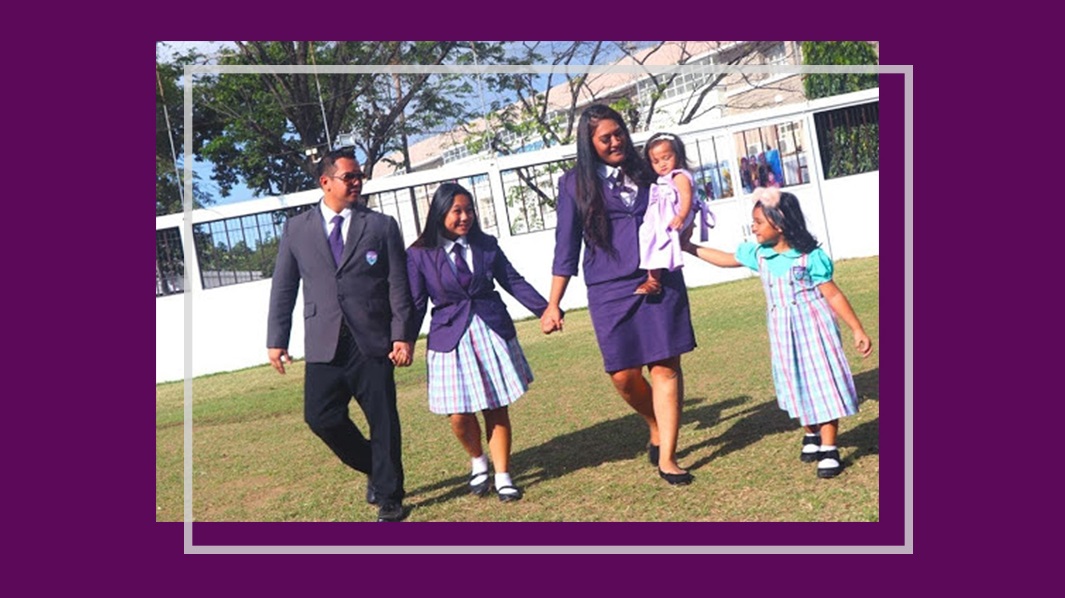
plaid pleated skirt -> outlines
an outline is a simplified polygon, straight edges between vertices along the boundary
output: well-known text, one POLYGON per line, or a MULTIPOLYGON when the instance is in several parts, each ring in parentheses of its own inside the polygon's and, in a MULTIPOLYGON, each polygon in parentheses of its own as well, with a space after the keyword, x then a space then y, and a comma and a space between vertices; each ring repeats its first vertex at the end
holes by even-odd
POLYGON ((429 411, 438 414, 473 413, 509 405, 525 393, 533 379, 532 372, 516 337, 507 342, 489 327, 476 315, 472 315, 470 323, 455 349, 449 352, 427 351, 429 411))

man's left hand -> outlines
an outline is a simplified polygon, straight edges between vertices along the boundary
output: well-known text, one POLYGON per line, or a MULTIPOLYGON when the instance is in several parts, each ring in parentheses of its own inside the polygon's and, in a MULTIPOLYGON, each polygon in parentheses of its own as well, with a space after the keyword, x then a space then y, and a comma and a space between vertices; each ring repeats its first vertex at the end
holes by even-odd
POLYGON ((393 349, 389 354, 389 358, 396 367, 406 367, 411 365, 413 360, 413 349, 411 343, 403 341, 393 341, 393 349))

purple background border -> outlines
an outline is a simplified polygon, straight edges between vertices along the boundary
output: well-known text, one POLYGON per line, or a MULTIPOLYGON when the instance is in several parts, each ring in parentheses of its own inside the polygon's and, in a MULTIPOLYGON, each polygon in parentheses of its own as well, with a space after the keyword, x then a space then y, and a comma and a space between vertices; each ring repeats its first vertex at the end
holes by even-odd
MULTIPOLYGON (((46 43, 32 31, 11 42, 39 52, 23 65, 12 66, 9 78, 28 105, 25 114, 9 120, 9 140, 18 140, 27 173, 9 179, 11 193, 44 208, 54 207, 39 200, 60 199, 60 212, 78 212, 62 224, 80 251, 71 267, 56 271, 40 264, 72 262, 69 246, 44 250, 32 265, 9 259, 9 280, 29 282, 12 290, 13 299, 29 298, 27 314, 12 310, 9 330, 25 340, 6 389, 11 395, 6 446, 29 448, 8 453, 9 505, 6 537, 21 555, 10 586, 57 590, 121 585, 163 595, 234 593, 268 595, 306 591, 310 585, 360 592, 462 591, 477 582, 475 558, 484 565, 484 592, 497 572, 513 587, 550 586, 566 595, 620 590, 623 595, 668 591, 818 591, 825 581, 832 589, 878 595, 909 590, 916 574, 944 572, 946 558, 917 567, 915 557, 766 555, 526 555, 519 557, 420 555, 182 555, 182 524, 155 523, 154 406, 153 298, 148 296, 153 212, 144 196, 152 194, 151 136, 154 45, 156 40, 253 38, 260 39, 338 38, 369 23, 376 39, 479 38, 500 28, 499 4, 406 6, 405 13, 434 15, 418 23, 364 7, 228 6, 185 2, 164 19, 153 7, 125 11, 122 17, 148 24, 108 36, 96 29, 85 36, 85 15, 70 15, 70 32, 53 25, 46 43), (71 133, 81 118, 90 124, 72 144, 58 149, 50 125, 71 133), (61 175, 69 167, 83 176, 44 186, 33 171, 61 175), (71 380, 66 387, 41 393, 41 380, 71 380), (51 410, 56 425, 40 426, 42 410, 51 410), (868 561, 875 558, 893 558, 889 571, 868 561), (328 16, 338 10, 354 13, 349 22, 328 16), (31 94, 27 79, 49 90, 31 94), (43 156, 38 170, 28 156, 43 156), (41 321, 60 324, 42 331, 41 321), (27 291, 39 283, 46 293, 27 291)), ((881 357, 881 521, 875 524, 511 524, 496 526, 504 544, 556 544, 591 527, 617 544, 666 543, 727 545, 846 544, 902 544, 903 197, 902 77, 890 76, 881 86, 881 197, 883 201, 882 233, 881 357)), ((707 15, 664 26, 675 39, 742 37, 753 39, 880 39, 882 64, 913 64, 922 43, 939 46, 943 40, 911 34, 911 14, 904 10, 870 16, 863 27, 852 3, 835 7, 761 3, 757 9, 736 4, 707 7, 707 15)), ((566 4, 565 14, 541 3, 493 37, 537 39, 605 36, 634 39, 653 37, 633 8, 566 4)), ((285 543, 346 543, 349 535, 377 543, 369 524, 308 524, 322 529, 307 533, 303 524, 215 524, 196 527, 198 540, 285 543)), ((405 543, 422 528, 466 526, 471 533, 498 533, 490 524, 410 524, 392 532, 405 543)), ((22 249, 39 240, 40 228, 10 226, 4 240, 22 249)), ((945 535, 938 529, 918 535, 924 548, 942 547, 945 535)), ((951 284, 927 275, 915 282, 926 293, 951 284)), ((944 401, 921 406, 922 417, 957 405, 944 401)), ((923 493, 936 491, 936 479, 928 475, 916 481, 923 493)), ((944 520, 923 510, 922 521, 944 520)), ((953 589, 971 583, 964 577, 953 582, 953 589)), ((921 206, 925 218, 935 206, 921 206)))

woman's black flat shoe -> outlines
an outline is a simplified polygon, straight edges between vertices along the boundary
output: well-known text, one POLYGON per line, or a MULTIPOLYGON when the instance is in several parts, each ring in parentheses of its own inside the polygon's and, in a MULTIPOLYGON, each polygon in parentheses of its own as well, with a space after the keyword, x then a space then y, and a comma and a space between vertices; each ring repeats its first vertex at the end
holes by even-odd
POLYGON ((694 476, 688 472, 676 474, 667 473, 659 469, 659 473, 660 477, 672 485, 688 485, 694 480, 694 476))

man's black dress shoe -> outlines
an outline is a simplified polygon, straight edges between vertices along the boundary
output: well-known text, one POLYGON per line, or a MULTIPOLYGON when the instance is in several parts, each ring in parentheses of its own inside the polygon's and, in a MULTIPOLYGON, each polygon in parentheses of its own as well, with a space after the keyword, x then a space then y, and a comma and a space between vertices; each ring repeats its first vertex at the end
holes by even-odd
POLYGON ((400 502, 385 502, 380 505, 378 512, 378 522, 396 522, 401 521, 406 517, 407 513, 400 502))

